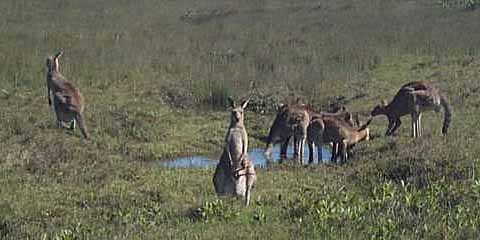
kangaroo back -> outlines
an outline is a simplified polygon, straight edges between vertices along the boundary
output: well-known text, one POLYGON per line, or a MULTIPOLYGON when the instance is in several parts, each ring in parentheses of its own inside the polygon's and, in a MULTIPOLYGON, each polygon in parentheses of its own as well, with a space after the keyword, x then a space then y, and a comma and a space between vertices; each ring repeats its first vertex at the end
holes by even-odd
POLYGON ((442 130, 442 134, 447 134, 449 126, 450 126, 451 120, 452 111, 451 107, 447 101, 445 96, 441 94, 440 99, 440 103, 444 109, 444 120, 442 130))

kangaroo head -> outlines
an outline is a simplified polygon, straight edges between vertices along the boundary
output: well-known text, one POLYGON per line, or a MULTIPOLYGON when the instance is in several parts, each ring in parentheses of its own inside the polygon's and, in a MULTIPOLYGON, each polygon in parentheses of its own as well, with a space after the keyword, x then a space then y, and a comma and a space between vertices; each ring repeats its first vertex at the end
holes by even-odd
POLYGON ((46 67, 47 65, 48 72, 59 72, 60 65, 59 64, 59 57, 62 56, 63 52, 64 51, 60 51, 52 57, 48 57, 46 63, 46 67))
POLYGON ((348 112, 345 112, 343 120, 351 126, 354 126, 354 119, 352 114, 348 112))
POLYGON ((387 104, 385 100, 382 100, 381 103, 375 106, 371 113, 371 116, 375 116, 377 115, 384 114, 386 106, 387 106, 387 104))
POLYGON ((336 104, 330 104, 330 105, 329 109, 330 108, 329 112, 336 113, 341 113, 348 112, 347 107, 346 109, 345 105, 339 105, 338 103, 336 104))
POLYGON ((237 106, 236 107, 235 102, 233 99, 229 98, 230 105, 232 109, 231 112, 231 123, 239 123, 239 122, 243 123, 244 119, 244 111, 249 101, 249 99, 246 100, 242 102, 243 103, 239 106, 237 106))
POLYGON ((287 107, 288 109, 288 104, 281 103, 277 105, 277 112, 284 111, 287 107))

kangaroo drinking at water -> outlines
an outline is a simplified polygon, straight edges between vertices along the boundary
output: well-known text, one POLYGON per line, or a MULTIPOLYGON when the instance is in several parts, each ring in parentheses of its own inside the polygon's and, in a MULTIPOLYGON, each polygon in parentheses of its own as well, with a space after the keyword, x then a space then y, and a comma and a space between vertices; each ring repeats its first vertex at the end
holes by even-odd
POLYGON ((248 100, 244 101, 240 106, 236 107, 234 101, 230 99, 232 109, 231 114, 231 122, 225 138, 225 146, 219 162, 216 168, 213 179, 215 190, 218 196, 229 196, 244 197, 246 206, 248 206, 250 201, 251 192, 256 180, 256 175, 253 163, 249 160, 247 152, 248 148, 248 136, 244 124, 244 110, 248 103, 248 100))
MULTIPOLYGON (((323 142, 323 134, 325 127, 323 119, 333 118, 343 122, 352 127, 354 126, 354 119, 357 125, 358 127, 359 125, 358 115, 353 119, 353 115, 349 112, 343 107, 341 110, 333 113, 328 112, 324 112, 311 114, 311 120, 307 129, 307 141, 309 149, 309 163, 313 163, 314 145, 316 145, 317 151, 318 163, 321 163, 323 161, 322 152, 322 145, 330 142, 323 142)), ((339 143, 330 143, 332 148, 331 162, 335 162, 339 151, 343 151, 339 148, 339 143)))
MULTIPOLYGON (((344 162, 347 160, 347 152, 348 148, 357 143, 364 140, 369 140, 370 134, 368 127, 371 121, 371 119, 366 123, 360 127, 356 128, 346 121, 333 117, 324 117, 318 118, 312 120, 309 126, 309 137, 316 145, 320 154, 321 150, 321 146, 325 143, 333 143, 332 152, 332 161, 335 162, 339 154, 344 162)), ((321 161, 321 157, 319 157, 319 162, 321 161)))

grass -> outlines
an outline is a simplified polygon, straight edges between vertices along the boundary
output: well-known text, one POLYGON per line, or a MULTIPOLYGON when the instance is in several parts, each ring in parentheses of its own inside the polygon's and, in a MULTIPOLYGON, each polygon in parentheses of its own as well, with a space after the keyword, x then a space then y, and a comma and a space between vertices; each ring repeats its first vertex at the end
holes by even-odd
MULTIPOLYGON (((467 239, 478 237, 480 184, 478 176, 480 149, 475 145, 480 133, 477 129, 480 104, 478 10, 443 6, 433 1, 353 0, 329 1, 150 1, 72 1, 49 0, 39 3, 24 0, 16 1, 0 1, 1 60, 0 71, 0 230, 0 239, 113 239, 204 238, 331 239, 439 239, 467 239), (445 92, 455 112, 448 137, 441 137, 441 114, 428 113, 424 116, 425 136, 413 141, 409 136, 409 119, 405 120, 396 137, 378 137, 357 146, 353 160, 342 166, 321 165, 301 166, 286 164, 260 169, 251 207, 243 208, 240 201, 216 198, 212 183, 213 169, 169 169, 160 167, 158 162, 178 157, 202 154, 218 157, 229 122, 224 100, 228 96, 253 99, 245 117, 251 148, 262 146, 277 105, 299 98, 321 110, 335 104, 345 104, 350 110, 366 114, 382 99, 389 100, 401 85, 412 80, 423 80, 435 83, 445 92), (60 49, 66 51, 61 60, 62 72, 80 88, 87 101, 86 118, 93 139, 85 143, 78 132, 57 129, 45 93, 45 57, 60 49)), ((372 132, 379 136, 386 130, 386 119, 378 118, 372 122, 372 132)))

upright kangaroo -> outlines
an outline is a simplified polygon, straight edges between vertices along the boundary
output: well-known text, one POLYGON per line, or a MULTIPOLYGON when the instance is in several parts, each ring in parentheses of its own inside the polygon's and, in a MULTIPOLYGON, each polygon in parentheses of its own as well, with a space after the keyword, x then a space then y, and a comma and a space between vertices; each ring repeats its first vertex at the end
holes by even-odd
POLYGON ((253 163, 249 160, 247 152, 248 148, 248 136, 244 124, 244 110, 248 103, 248 100, 244 101, 239 107, 236 107, 234 101, 230 99, 230 103, 232 108, 230 125, 225 138, 225 146, 219 162, 214 173, 213 181, 216 192, 218 196, 228 196, 230 195, 245 198, 245 205, 248 206, 250 201, 251 194, 251 190, 256 180, 256 175, 253 163))
POLYGON ((282 142, 280 153, 280 158, 286 158, 289 139, 293 136, 294 138, 294 158, 298 160, 301 164, 303 161, 304 147, 307 136, 307 129, 310 119, 310 111, 309 107, 303 104, 294 104, 292 105, 285 105, 281 106, 271 127, 269 133, 267 140, 267 146, 264 154, 267 159, 271 159, 271 156, 274 144, 278 142, 282 142))
POLYGON ((53 102, 53 108, 55 112, 58 126, 60 127, 64 127, 64 123, 70 123, 70 129, 75 130, 75 122, 78 123, 81 133, 87 140, 89 137, 83 116, 84 106, 83 98, 78 88, 76 87, 60 73, 59 57, 64 53, 60 52, 52 57, 48 57, 46 62, 47 70, 47 86, 48 102, 51 107, 53 102))
POLYGON ((400 116, 401 117, 410 113, 412 120, 412 127, 411 136, 415 138, 420 137, 422 133, 421 120, 421 114, 424 112, 433 110, 439 112, 442 107, 444 111, 444 118, 442 130, 442 134, 446 135, 451 121, 452 110, 445 97, 438 88, 428 83, 418 81, 414 81, 403 85, 394 97, 392 101, 388 104, 384 102, 374 108, 371 113, 372 116, 383 115, 387 116, 389 123, 386 133, 387 136, 393 134, 401 124, 400 116))

